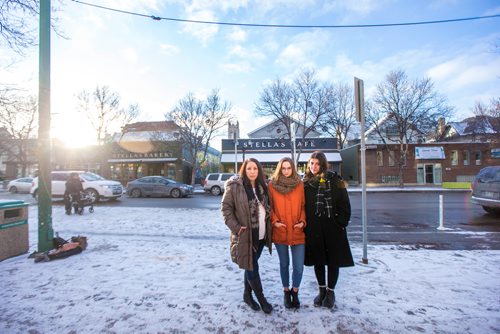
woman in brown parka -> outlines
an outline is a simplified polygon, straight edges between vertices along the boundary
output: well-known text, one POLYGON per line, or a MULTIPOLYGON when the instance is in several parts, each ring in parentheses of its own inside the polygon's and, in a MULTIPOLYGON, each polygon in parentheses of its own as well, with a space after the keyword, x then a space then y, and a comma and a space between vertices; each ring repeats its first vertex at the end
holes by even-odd
POLYGON ((261 308, 265 313, 270 313, 273 309, 264 296, 259 271, 258 260, 265 245, 271 254, 272 241, 272 228, 270 220, 270 208, 268 191, 261 165, 255 158, 249 158, 244 161, 240 169, 239 174, 226 181, 224 194, 222 199, 221 208, 225 223, 231 231, 231 256, 233 261, 238 264, 240 268, 245 270, 244 277, 244 290, 243 301, 256 311, 261 308), (252 289, 259 303, 254 300, 251 293, 252 289))
POLYGON ((271 202, 271 222, 273 226, 273 241, 277 250, 280 262, 280 274, 284 292, 284 304, 285 308, 300 308, 300 303, 298 296, 298 292, 302 278, 304 262, 305 248, 305 239, 304 228, 306 224, 304 187, 300 177, 297 173, 292 158, 286 157, 280 160, 273 175, 269 184, 269 191, 271 202), (289 265, 290 261, 289 256, 289 247, 292 255, 292 289, 289 288, 289 265))

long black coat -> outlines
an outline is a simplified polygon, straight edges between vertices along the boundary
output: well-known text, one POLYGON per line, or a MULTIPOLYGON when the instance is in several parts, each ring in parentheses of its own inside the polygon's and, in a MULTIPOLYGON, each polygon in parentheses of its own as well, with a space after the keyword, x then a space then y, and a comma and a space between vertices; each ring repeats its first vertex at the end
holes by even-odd
POLYGON ((326 215, 319 217, 315 214, 316 208, 316 199, 317 189, 306 182, 304 184, 306 208, 306 217, 307 225, 304 230, 306 235, 305 252, 305 265, 309 266, 314 265, 329 265, 341 267, 345 267, 354 266, 354 264, 347 236, 346 228, 350 220, 351 210, 348 194, 344 183, 340 177, 331 172, 327 172, 326 177, 330 182, 333 212, 333 217, 328 218, 326 215))

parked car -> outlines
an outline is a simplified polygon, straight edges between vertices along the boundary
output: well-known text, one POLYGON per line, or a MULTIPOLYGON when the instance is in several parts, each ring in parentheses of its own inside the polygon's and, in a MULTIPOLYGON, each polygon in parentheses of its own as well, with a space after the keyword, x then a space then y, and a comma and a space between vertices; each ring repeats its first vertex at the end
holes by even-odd
MULTIPOLYGON (((120 182, 116 181, 108 180, 97 174, 89 172, 79 171, 54 171, 51 173, 52 183, 52 198, 63 198, 65 191, 65 184, 70 174, 74 172, 78 173, 84 189, 93 203, 97 202, 101 199, 105 199, 114 200, 122 196, 123 192, 123 187, 120 182)), ((33 179, 33 180, 30 192, 35 199, 38 199, 38 177, 33 179)))
POLYGON ((231 177, 235 175, 236 174, 230 173, 209 173, 205 179, 204 186, 205 193, 206 192, 208 192, 215 196, 217 196, 223 193, 224 189, 224 183, 231 177))
POLYGON ((193 187, 162 176, 146 176, 127 183, 126 192, 130 197, 158 197, 169 196, 174 198, 185 197, 193 194, 193 187))
POLYGON ((7 188, 9 192, 14 193, 22 192, 27 193, 31 192, 30 191, 31 186, 33 178, 29 177, 22 177, 24 178, 20 178, 13 180, 12 180, 7 184, 7 188))
POLYGON ((485 211, 496 214, 500 214, 500 166, 490 166, 484 168, 479 171, 471 185, 472 191, 471 202, 482 206, 485 211))

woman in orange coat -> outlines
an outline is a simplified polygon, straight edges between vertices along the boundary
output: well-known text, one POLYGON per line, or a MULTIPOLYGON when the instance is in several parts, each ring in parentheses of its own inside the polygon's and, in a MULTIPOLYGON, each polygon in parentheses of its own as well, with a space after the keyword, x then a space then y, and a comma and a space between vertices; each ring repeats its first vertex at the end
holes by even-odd
POLYGON ((300 308, 300 303, 298 293, 299 287, 302 279, 305 249, 305 235, 303 230, 306 224, 305 217, 305 210, 304 187, 300 177, 297 173, 292 159, 285 157, 280 160, 268 186, 269 193, 271 201, 271 221, 273 225, 272 241, 274 242, 277 250, 280 262, 280 273, 284 291, 284 304, 286 308, 300 308), (292 254, 292 289, 289 288, 289 246, 292 254))

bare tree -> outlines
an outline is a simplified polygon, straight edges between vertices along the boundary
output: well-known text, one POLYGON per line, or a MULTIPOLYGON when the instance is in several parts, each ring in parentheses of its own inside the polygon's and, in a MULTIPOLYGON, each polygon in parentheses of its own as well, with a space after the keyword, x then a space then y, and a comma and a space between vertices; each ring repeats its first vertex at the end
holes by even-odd
POLYGON ((37 160, 31 159, 35 143, 34 138, 37 128, 38 105, 36 97, 31 96, 25 97, 17 90, 5 88, 0 91, 0 125, 8 135, 3 137, 0 143, 0 149, 4 152, 21 167, 21 176, 26 176, 26 172, 29 165, 37 160))
POLYGON ((499 140, 497 139, 500 132, 500 97, 495 98, 491 98, 489 106, 479 101, 476 101, 473 110, 475 117, 470 121, 467 129, 470 133, 479 135, 483 135, 489 133, 494 134, 494 139, 497 143, 499 140))
POLYGON ((449 116, 453 109, 447 104, 446 99, 437 92, 432 81, 428 78, 409 80, 404 70, 397 70, 389 73, 383 82, 378 85, 376 93, 367 105, 367 121, 384 144, 399 144, 398 164, 399 168, 399 186, 404 187, 403 171, 405 167, 410 143, 420 142, 429 133, 435 129, 439 118, 449 116))
POLYGON ((108 86, 97 86, 94 91, 90 92, 83 90, 77 97, 79 104, 79 111, 85 113, 93 128, 95 129, 97 142, 100 145, 104 144, 111 130, 117 130, 137 118, 140 112, 137 104, 130 105, 125 109, 120 107, 120 96, 117 92, 113 92, 108 86))
POLYGON ((221 101, 219 90, 213 90, 211 94, 203 101, 196 98, 193 93, 189 93, 182 99, 177 104, 169 113, 165 114, 166 119, 173 121, 180 126, 180 134, 179 138, 185 148, 189 153, 190 162, 193 167, 192 172, 191 183, 195 184, 196 166, 202 164, 206 161, 209 146, 211 141, 214 137, 227 123, 230 116, 231 104, 225 101, 221 101))
POLYGON ((310 70, 303 70, 294 81, 290 84, 278 79, 263 89, 254 111, 257 116, 270 117, 280 123, 285 127, 286 131, 284 135, 286 139, 292 139, 292 124, 297 124, 293 136, 300 134, 300 145, 298 145, 297 156, 293 157, 294 161, 298 161, 308 135, 317 128, 323 115, 325 114, 328 106, 329 91, 327 86, 320 83, 315 77, 315 72, 310 70))
POLYGON ((23 49, 36 44, 36 24, 34 24, 39 14, 39 0, 0 0, 0 34, 1 38, 7 45, 11 49, 18 53, 22 53, 23 49))
POLYGON ((325 129, 328 134, 338 139, 339 147, 342 150, 347 140, 347 136, 352 126, 356 121, 354 97, 354 93, 352 88, 350 85, 343 83, 339 83, 328 88, 329 96, 327 100, 328 105, 325 116, 325 129))

